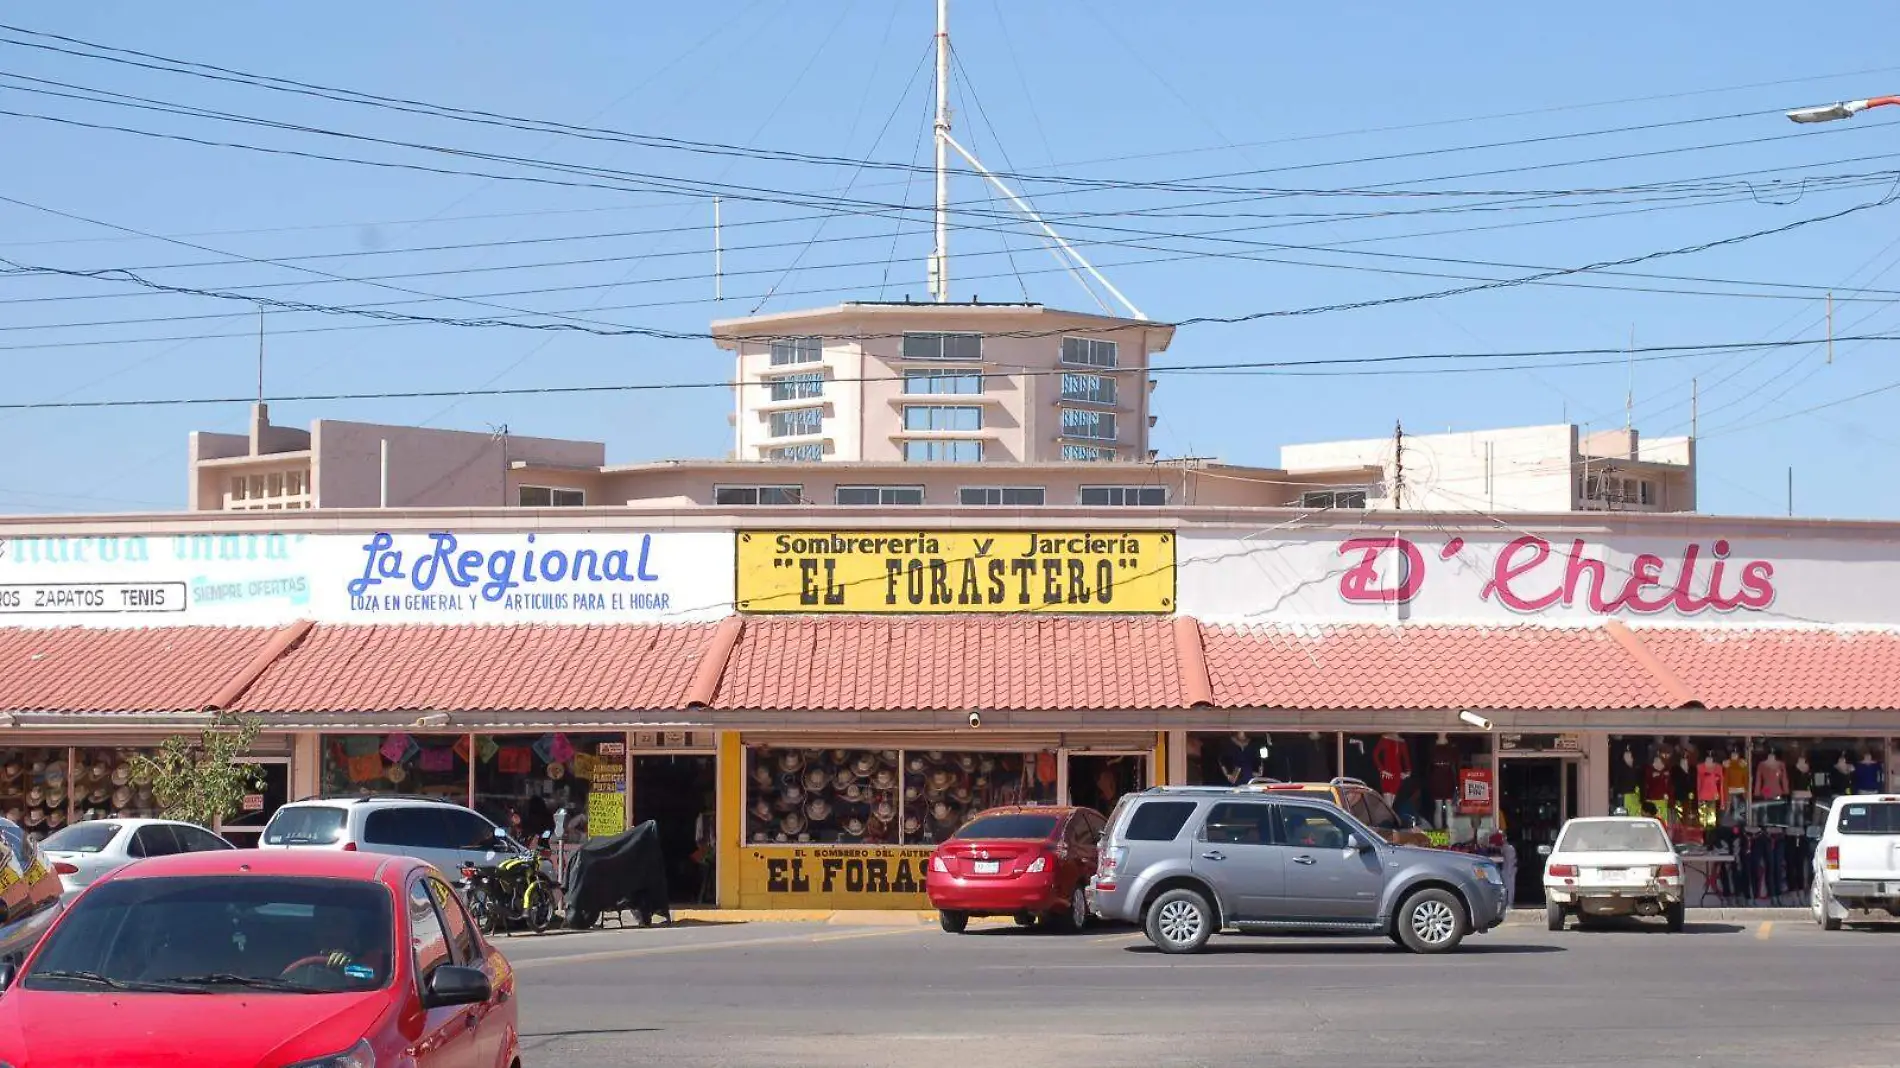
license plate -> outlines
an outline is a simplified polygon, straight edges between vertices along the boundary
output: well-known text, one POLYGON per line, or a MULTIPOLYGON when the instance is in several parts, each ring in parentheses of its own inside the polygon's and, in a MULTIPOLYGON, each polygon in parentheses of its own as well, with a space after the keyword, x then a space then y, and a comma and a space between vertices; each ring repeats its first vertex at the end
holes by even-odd
POLYGON ((994 860, 982 861, 981 860, 973 862, 973 870, 975 874, 997 874, 1000 870, 1000 862, 994 860))
POLYGON ((1597 880, 1606 884, 1620 885, 1631 881, 1631 873, 1628 869, 1606 868, 1597 870, 1597 880))

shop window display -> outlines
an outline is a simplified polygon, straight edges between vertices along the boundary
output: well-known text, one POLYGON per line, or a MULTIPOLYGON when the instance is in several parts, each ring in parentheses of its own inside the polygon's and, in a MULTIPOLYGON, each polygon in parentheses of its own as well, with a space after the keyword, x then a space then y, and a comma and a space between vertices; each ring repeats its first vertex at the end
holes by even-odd
POLYGON ((329 735, 322 739, 322 788, 325 795, 338 796, 385 794, 408 794, 432 796, 463 804, 468 798, 468 758, 474 750, 468 735, 413 735, 402 731, 377 734, 329 735))
POLYGON ((1441 831, 1453 831, 1461 817, 1490 816, 1489 784, 1492 764, 1490 735, 1446 732, 1390 733, 1347 735, 1344 742, 1344 776, 1359 780, 1380 793, 1404 824, 1416 823, 1441 831), (1461 805, 1467 782, 1475 776, 1487 784, 1482 805, 1461 805))
POLYGON ((1257 732, 1193 733, 1188 736, 1187 782, 1199 785, 1243 785, 1261 776, 1285 782, 1324 782, 1334 777, 1339 736, 1329 732, 1293 732, 1257 732))
POLYGON ((751 747, 749 752, 746 840, 753 843, 816 844, 931 844, 949 837, 969 815, 994 806, 1054 801, 1057 777, 1054 753, 1019 753, 821 749, 751 747))
POLYGON ((78 820, 156 817, 160 815, 149 774, 141 770, 137 758, 150 755, 150 750, 128 749, 76 749, 74 753, 68 793, 72 797, 73 819, 78 820))
POLYGON ((6 817, 21 826, 35 841, 66 824, 68 817, 68 750, 64 748, 36 747, 0 750, 0 809, 6 817))
POLYGON ((546 832, 572 845, 594 834, 613 834, 624 830, 626 801, 625 735, 621 733, 589 734, 548 732, 525 735, 476 736, 474 740, 475 772, 474 808, 526 843, 546 832))

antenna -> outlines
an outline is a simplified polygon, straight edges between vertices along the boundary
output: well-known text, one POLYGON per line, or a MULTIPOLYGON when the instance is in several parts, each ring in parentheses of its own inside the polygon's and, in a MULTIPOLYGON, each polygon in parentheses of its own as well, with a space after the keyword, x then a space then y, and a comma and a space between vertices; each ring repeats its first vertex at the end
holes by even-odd
POLYGON ((948 192, 947 153, 951 123, 948 88, 950 61, 948 26, 948 0, 937 0, 936 65, 936 117, 934 125, 935 172, 935 207, 934 218, 935 244, 928 270, 930 290, 939 303, 949 300, 948 255, 948 192))
POLYGON ((1633 419, 1634 369, 1633 353, 1636 326, 1632 324, 1628 346, 1626 348, 1627 384, 1625 409, 1626 419, 1625 428, 1626 432, 1632 429, 1633 419))

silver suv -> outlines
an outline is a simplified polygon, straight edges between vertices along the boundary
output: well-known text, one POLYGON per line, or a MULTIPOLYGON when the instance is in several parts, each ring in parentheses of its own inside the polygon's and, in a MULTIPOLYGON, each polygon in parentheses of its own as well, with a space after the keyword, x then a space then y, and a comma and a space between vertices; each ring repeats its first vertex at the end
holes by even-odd
POLYGON ((1504 890, 1500 868, 1486 859, 1448 851, 1390 844, 1338 806, 1315 797, 1223 788, 1161 787, 1125 796, 1114 811, 1102 841, 1099 866, 1088 893, 1091 912, 1105 919, 1140 924, 1151 942, 1164 953, 1197 952, 1215 932, 1230 929, 1245 934, 1300 933, 1383 934, 1416 953, 1438 953, 1455 949, 1468 933, 1483 933, 1503 922, 1504 890))

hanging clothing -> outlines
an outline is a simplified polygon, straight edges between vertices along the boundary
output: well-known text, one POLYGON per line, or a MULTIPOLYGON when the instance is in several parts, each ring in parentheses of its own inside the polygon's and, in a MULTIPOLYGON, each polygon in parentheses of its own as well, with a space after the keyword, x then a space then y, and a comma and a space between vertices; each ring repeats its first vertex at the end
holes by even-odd
POLYGON ((1811 769, 1805 770, 1799 762, 1788 766, 1788 781, 1791 794, 1798 795, 1804 795, 1811 794, 1813 790, 1813 773, 1811 769))
POLYGON ((1726 791, 1747 793, 1749 781, 1749 767, 1744 759, 1737 754, 1724 763, 1725 785, 1726 791))
POLYGON ((1722 767, 1712 761, 1706 761, 1697 766, 1697 782, 1696 797, 1702 802, 1721 802, 1724 791, 1724 777, 1722 767))
POLYGON ((1789 787, 1787 765, 1776 759, 1765 759, 1757 766, 1756 773, 1757 797, 1764 800, 1778 800, 1788 795, 1789 787))
POLYGON ((1456 798, 1459 761, 1457 748, 1447 741, 1434 743, 1430 754, 1429 783, 1432 800, 1448 800, 1456 798))
POLYGON ((1694 800, 1695 795, 1695 774, 1692 766, 1680 758, 1670 762, 1672 797, 1680 801, 1694 800))
POLYGON ((1631 794, 1638 792, 1642 777, 1641 767, 1635 763, 1631 749, 1627 748, 1611 763, 1612 795, 1631 794))
POLYGON ((1672 789, 1672 777, 1668 766, 1657 768, 1652 765, 1645 774, 1644 799, 1650 801, 1665 801, 1673 799, 1672 789))
POLYGON ((1373 761, 1378 773, 1379 787, 1382 793, 1396 794, 1402 781, 1412 773, 1410 747, 1400 739, 1382 735, 1374 747, 1373 761))
POLYGON ((1855 792, 1863 794, 1880 792, 1883 784, 1883 769, 1879 763, 1869 760, 1854 765, 1853 778, 1855 792))

